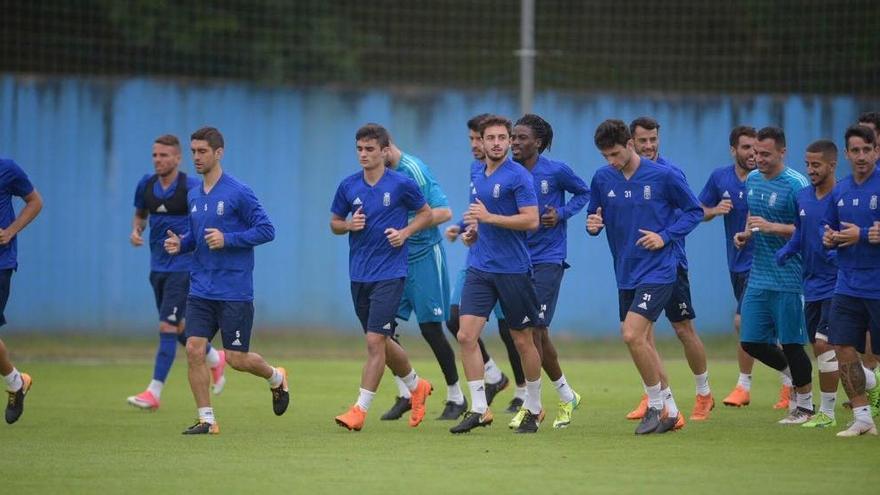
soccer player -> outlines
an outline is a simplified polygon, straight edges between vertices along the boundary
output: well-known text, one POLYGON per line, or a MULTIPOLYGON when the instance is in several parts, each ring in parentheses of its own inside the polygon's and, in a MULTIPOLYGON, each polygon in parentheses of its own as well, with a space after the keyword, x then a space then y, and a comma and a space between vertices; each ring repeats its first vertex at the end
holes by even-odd
MULTIPOLYGON (((872 129, 875 135, 877 142, 880 143, 880 112, 874 111, 862 113, 858 119, 858 124, 872 129)), ((872 352, 871 337, 869 332, 866 337, 866 345, 864 354, 862 356, 863 365, 876 372, 880 372, 880 363, 877 356, 872 352)), ((878 157, 878 165, 880 165, 880 157, 878 157)))
MULTIPOLYGON (((709 386, 706 353, 702 342, 696 331, 693 321, 696 317, 692 302, 684 237, 672 241, 672 247, 678 264, 677 273, 672 295, 665 308, 665 313, 684 349, 684 353, 695 379, 696 385, 696 397, 690 420, 706 420, 715 403, 709 386)), ((652 117, 639 117, 631 122, 629 128, 633 138, 634 148, 637 154, 657 163, 671 168, 684 177, 683 171, 659 154, 660 138, 659 132, 660 124, 652 117)), ((647 394, 643 394, 640 404, 627 415, 627 419, 636 420, 643 417, 647 409, 647 394)), ((649 329, 649 341, 656 348, 653 324, 649 329)), ((668 381, 666 370, 661 366, 660 370, 663 381, 668 381)))
POLYGON ((410 393, 411 411, 409 425, 416 428, 425 416, 425 402, 433 387, 428 381, 419 377, 410 364, 406 352, 394 339, 395 316, 400 306, 408 270, 407 239, 432 224, 432 212, 417 184, 405 175, 385 167, 390 155, 390 137, 385 128, 377 124, 366 124, 357 131, 355 136, 358 159, 363 170, 347 177, 339 184, 332 204, 331 231, 337 235, 348 235, 350 251, 349 261, 352 301, 364 332, 368 355, 363 370, 358 400, 348 411, 334 418, 337 424, 350 430, 358 431, 363 428, 366 416, 379 385, 386 365, 406 384, 410 393), (408 224, 409 212, 417 212, 408 224))
POLYGON ((493 416, 488 407, 485 391, 484 371, 477 341, 490 313, 499 300, 511 327, 512 335, 521 359, 526 381, 527 394, 523 406, 526 411, 516 433, 537 433, 543 409, 541 402, 541 360, 533 336, 539 320, 537 296, 530 276, 531 262, 527 245, 527 231, 539 228, 538 208, 531 173, 508 158, 512 125, 505 117, 491 116, 481 121, 480 128, 485 154, 485 165, 471 174, 471 204, 465 216, 467 227, 462 239, 470 248, 468 255, 468 270, 462 293, 460 327, 458 334, 464 368, 471 394, 471 408, 458 425, 449 430, 453 433, 462 433, 492 424, 493 416))
MULTIPOLYGON (((164 251, 164 241, 167 231, 185 232, 189 226, 187 195, 189 190, 199 187, 200 181, 179 171, 181 156, 180 142, 175 135, 161 135, 152 144, 152 159, 156 174, 144 176, 136 186, 134 201, 135 211, 129 240, 134 247, 141 247, 144 243, 143 234, 149 217, 150 231, 149 243, 151 259, 150 279, 160 320, 159 329, 159 344, 155 359, 153 378, 144 392, 127 398, 127 402, 134 407, 153 411, 159 409, 161 393, 175 357, 177 344, 186 345, 184 327, 187 295, 189 291, 192 254, 172 256, 164 251)), ((220 394, 225 384, 225 353, 214 349, 208 343, 206 361, 212 372, 213 394, 220 394)))
POLYGON ((642 378, 648 397, 648 408, 635 431, 636 435, 664 432, 683 427, 684 420, 673 399, 671 388, 661 374, 662 361, 650 338, 650 328, 673 296, 678 264, 671 242, 684 237, 694 229, 702 217, 702 211, 684 176, 673 169, 639 156, 635 151, 631 133, 624 121, 613 119, 600 124, 595 132, 594 143, 608 164, 595 173, 590 186, 591 200, 588 209, 587 232, 594 237, 607 227, 606 235, 614 262, 619 294, 619 314, 623 339, 642 378))
POLYGON ((188 191, 189 229, 180 235, 169 228, 164 245, 169 254, 175 255, 193 252, 189 295, 187 299, 186 326, 189 381, 198 410, 198 421, 183 434, 218 434, 220 430, 213 411, 208 387, 210 379, 206 356, 208 342, 220 331, 227 362, 231 367, 266 379, 271 390, 274 414, 281 416, 286 411, 289 403, 287 373, 284 368, 270 366, 259 354, 249 351, 254 312, 253 287, 254 247, 274 240, 275 230, 267 214, 251 189, 224 171, 221 162, 224 152, 224 138, 216 128, 204 127, 191 134, 191 147, 196 172, 203 176, 203 185, 188 191))
MULTIPOLYGON (((515 385, 515 392, 505 412, 516 413, 521 409, 526 394, 525 381, 521 361, 502 310, 500 304, 496 304, 493 312, 497 321, 499 334, 505 346, 514 377, 515 385)), ((484 363, 487 404, 491 406, 495 396, 509 385, 509 379, 501 370, 489 354, 481 338, 477 340, 484 363)), ((478 125, 491 114, 478 114, 467 121, 471 151, 474 159, 470 166, 471 175, 475 170, 482 170, 484 166, 485 153, 478 125)), ((454 336, 458 337, 461 295, 468 266, 464 266, 458 273, 452 294, 449 317, 447 321, 447 327, 454 336)), ((445 236, 449 242, 455 242, 466 227, 463 220, 461 222, 451 225, 445 230, 445 236)))
POLYGON ((790 376, 794 387, 793 398, 789 405, 789 415, 778 422, 785 424, 798 424, 809 420, 813 413, 811 376, 812 364, 804 349, 807 339, 804 316, 801 261, 799 256, 792 258, 783 266, 778 266, 774 255, 784 245, 794 232, 794 224, 799 213, 796 204, 797 194, 809 184, 802 174, 784 165, 786 142, 783 130, 777 127, 765 127, 758 132, 755 144, 757 170, 750 173, 746 180, 747 198, 750 211, 745 230, 734 235, 735 246, 742 248, 747 242, 755 242, 752 270, 742 303, 741 347, 750 355, 768 366, 790 376))
MULTIPOLYGON (((446 195, 434 178, 429 168, 419 158, 401 151, 392 141, 388 149, 390 167, 415 181, 431 209, 431 222, 428 228, 417 232, 407 240, 408 258, 408 271, 397 317, 406 320, 414 311, 422 335, 431 348, 444 375, 447 385, 447 400, 439 420, 455 420, 467 410, 467 403, 460 386, 454 352, 445 337, 442 326, 449 311, 449 282, 445 250, 442 245, 442 237, 437 226, 451 219, 452 215, 446 195)), ((411 397, 409 389, 400 377, 394 375, 399 393, 392 408, 381 416, 382 420, 397 420, 410 409, 411 397)))
MULTIPOLYGON (((527 234, 527 243, 532 265, 532 277, 539 304, 539 319, 533 334, 536 347, 541 358, 541 363, 559 397, 556 417, 553 423, 553 428, 564 428, 570 424, 573 411, 580 405, 581 396, 571 388, 560 366, 556 349, 549 336, 549 328, 554 314, 564 272, 569 266, 565 261, 567 253, 567 220, 581 211, 589 200, 590 193, 587 185, 567 164, 547 158, 542 153, 552 145, 553 131, 551 125, 538 115, 526 114, 517 121, 514 127, 511 143, 512 155, 515 161, 531 172, 541 221, 539 229, 527 234), (566 192, 572 195, 566 203, 566 192)), ((509 424, 510 428, 518 428, 527 410, 522 407, 509 424)))
POLYGON ((880 196, 880 177, 876 164, 878 157, 877 138, 870 128, 858 125, 848 128, 845 134, 846 158, 851 162, 852 174, 839 182, 832 191, 822 243, 829 249, 836 248, 839 270, 829 318, 829 343, 834 346, 838 362, 840 379, 852 407, 854 420, 848 428, 838 433, 839 437, 853 437, 865 434, 878 435, 872 415, 872 408, 880 407, 880 388, 877 374, 862 365, 858 353, 866 351, 866 328, 870 328, 874 354, 880 353, 880 332, 877 327, 880 317, 880 220, 877 207, 880 196))
POLYGON ((804 309, 808 334, 819 369, 819 382, 821 393, 821 404, 818 413, 808 420, 803 416, 798 417, 804 427, 828 427, 836 425, 835 407, 838 384, 838 365, 834 350, 828 343, 829 315, 838 269, 831 253, 827 252, 822 244, 822 235, 824 218, 831 202, 831 192, 837 182, 835 177, 838 149, 832 141, 820 140, 810 144, 806 150, 806 168, 812 186, 803 189, 796 195, 795 202, 798 214, 795 218, 795 230, 790 240, 775 254, 778 265, 784 265, 791 256, 800 255, 803 266, 804 309))
MULTIPOLYGON (((0 213, 0 327, 6 323, 4 312, 8 300, 13 272, 17 269, 17 234, 29 224, 41 211, 43 203, 41 195, 34 187, 26 174, 14 160, 0 157, 0 213), (16 217, 12 201, 12 196, 17 196, 25 200, 25 206, 16 217)), ((0 338, 0 374, 5 382, 8 400, 4 418, 8 424, 14 423, 21 417, 24 407, 24 400, 33 383, 31 376, 18 370, 11 361, 5 343, 0 338)))

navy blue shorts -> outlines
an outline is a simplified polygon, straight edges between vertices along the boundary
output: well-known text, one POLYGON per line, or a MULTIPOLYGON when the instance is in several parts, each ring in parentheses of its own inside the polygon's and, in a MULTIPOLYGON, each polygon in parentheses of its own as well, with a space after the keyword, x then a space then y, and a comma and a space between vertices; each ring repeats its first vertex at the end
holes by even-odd
POLYGON ((876 322, 880 322, 880 300, 859 298, 841 294, 834 294, 832 301, 829 323, 829 343, 835 345, 854 346, 859 353, 865 353, 866 335, 870 330, 871 335, 872 351, 876 354, 880 353, 880 331, 876 322))
POLYGON ((808 337, 811 344, 815 344, 817 338, 820 340, 828 341, 829 329, 829 319, 832 302, 832 298, 828 298, 822 300, 805 302, 804 307, 806 326, 808 337))
POLYGON ((750 273, 748 270, 743 272, 730 272, 730 278, 735 298, 737 302, 736 314, 740 316, 741 311, 743 296, 747 287, 750 273))
POLYGON ((460 309, 460 314, 488 318, 497 302, 500 302, 501 307, 511 330, 520 330, 538 325, 539 323, 537 294, 529 272, 519 273, 489 273, 469 266, 463 288, 460 309))
POLYGON ((560 288, 565 269, 570 266, 565 263, 561 264, 541 263, 533 266, 532 279, 537 297, 539 308, 539 322, 537 326, 544 327, 549 327, 552 321, 558 298, 560 288))
POLYGON ((14 269, 11 268, 0 270, 0 326, 4 325, 8 322, 5 317, 5 309, 10 293, 11 279, 14 269))
POLYGON ((624 321, 628 312, 633 312, 643 316, 652 322, 656 322, 659 316, 666 306, 671 298, 674 290, 674 283, 668 284, 650 284, 638 286, 634 289, 619 289, 619 317, 621 322, 624 321))
POLYGON ((190 277, 189 272, 163 272, 151 271, 149 278, 154 293, 156 305, 160 320, 175 326, 180 326, 186 313, 186 305, 190 284, 190 277))
POLYGON ((211 341, 219 330, 221 334, 223 348, 231 351, 248 352, 252 330, 254 313, 253 301, 230 301, 210 300, 190 295, 187 300, 186 326, 185 330, 187 337, 202 337, 211 341))
POLYGON ((674 323, 688 320, 692 320, 697 317, 692 305, 689 278, 687 269, 679 265, 677 269, 677 278, 673 285, 673 290, 670 298, 664 309, 666 316, 669 321, 674 323))
POLYGON ((395 319, 405 287, 405 278, 392 279, 373 282, 351 282, 351 293, 355 311, 364 332, 371 332, 389 336, 394 336, 396 326, 395 319))

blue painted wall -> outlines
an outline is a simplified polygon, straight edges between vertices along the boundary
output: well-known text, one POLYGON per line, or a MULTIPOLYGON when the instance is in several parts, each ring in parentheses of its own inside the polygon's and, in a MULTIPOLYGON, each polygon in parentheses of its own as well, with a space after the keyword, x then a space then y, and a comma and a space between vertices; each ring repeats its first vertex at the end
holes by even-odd
MULTIPOLYGON (((425 159, 446 191, 458 216, 466 202, 466 171, 470 158, 465 121, 475 113, 490 112, 516 116, 515 96, 496 92, 406 92, 273 88, 224 83, 201 84, 147 80, 47 79, 0 75, 0 155, 17 159, 46 199, 43 213, 20 237, 20 265, 7 311, 9 330, 91 330, 120 334, 154 327, 156 318, 148 281, 148 252, 129 246, 133 191, 138 178, 151 171, 150 146, 156 135, 171 132, 186 140, 191 132, 206 123, 220 128, 227 141, 224 169, 252 186, 277 227, 276 241, 257 249, 255 278, 257 327, 312 327, 358 331, 348 292, 346 240, 328 232, 329 205, 339 179, 359 168, 354 155, 354 131, 367 120, 386 124, 402 148, 425 159)), ((802 170, 804 147, 815 138, 830 137, 839 142, 844 130, 863 109, 880 108, 880 101, 858 101, 848 97, 692 96, 541 93, 534 108, 555 126, 555 142, 550 155, 569 163, 588 181, 603 161, 591 142, 595 126, 608 116, 629 120, 645 113, 661 121, 661 153, 681 165, 698 193, 713 168, 729 163, 727 135, 738 123, 784 126, 789 140, 788 164, 802 170)), ((570 221, 569 261, 554 328, 583 335, 614 335, 617 331, 617 295, 605 237, 587 238, 582 214, 570 221)), ((695 307, 702 331, 727 331, 734 307, 724 255, 722 225, 719 221, 701 225, 688 239, 695 307)), ((447 246, 453 273, 464 261, 463 247, 447 246)), ((188 159, 183 170, 193 171, 188 159)))

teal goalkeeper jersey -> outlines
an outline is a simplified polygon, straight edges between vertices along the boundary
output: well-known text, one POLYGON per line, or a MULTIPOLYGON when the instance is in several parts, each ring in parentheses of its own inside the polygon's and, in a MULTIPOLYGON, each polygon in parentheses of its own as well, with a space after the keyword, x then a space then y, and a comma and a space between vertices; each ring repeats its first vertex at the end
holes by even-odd
MULTIPOLYGON (((432 208, 441 208, 450 206, 447 197, 434 178, 429 168, 419 158, 402 152, 401 158, 396 169, 399 172, 409 177, 416 182, 428 205, 432 208)), ((414 261, 420 259, 429 253, 433 252, 433 246, 441 242, 442 236, 437 225, 425 229, 415 234, 407 240, 409 256, 409 261, 414 261)), ((409 221, 415 216, 415 212, 410 212, 409 221)))
MULTIPOLYGON (((794 224, 798 213, 796 199, 798 192, 809 185, 807 177, 786 166, 781 174, 771 180, 767 180, 757 169, 748 175, 746 182, 747 198, 750 215, 762 217, 769 222, 787 224, 794 224)), ((788 238, 754 231, 751 241, 755 247, 754 256, 748 284, 750 288, 776 290, 774 291, 802 293, 802 262, 799 255, 793 257, 783 266, 778 266, 775 260, 775 253, 786 244, 788 238)))

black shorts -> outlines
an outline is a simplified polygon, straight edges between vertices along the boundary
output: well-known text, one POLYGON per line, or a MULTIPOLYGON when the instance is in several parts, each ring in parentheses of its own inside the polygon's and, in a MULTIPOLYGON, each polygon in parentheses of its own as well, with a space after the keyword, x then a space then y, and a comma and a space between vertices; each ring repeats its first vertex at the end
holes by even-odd
POLYGON ((736 314, 739 315, 741 314, 742 299, 748 284, 750 271, 745 271, 743 272, 730 272, 730 278, 735 298, 737 302, 736 314))
POLYGON ((541 263, 533 266, 532 278, 539 305, 539 324, 536 326, 545 327, 549 327, 552 321, 554 315, 564 271, 569 266, 565 263, 561 264, 541 263))
POLYGON ((677 278, 673 285, 672 294, 664 309, 667 318, 670 322, 675 323, 688 320, 692 320, 696 318, 695 310, 692 305, 690 286, 687 269, 679 265, 677 269, 677 278))
POLYGON ((822 300, 805 302, 804 309, 807 333, 811 344, 815 344, 817 338, 821 340, 828 341, 829 329, 829 319, 832 303, 832 298, 828 298, 822 300))
POLYGON ((189 272, 163 272, 151 271, 149 278, 154 293, 155 301, 160 320, 175 326, 180 326, 186 313, 186 305, 190 284, 190 277, 189 272))
POLYGON ((220 329, 224 349, 242 352, 248 352, 252 330, 254 313, 253 301, 226 301, 205 299, 190 295, 187 300, 186 327, 186 336, 204 337, 210 342, 220 329))
POLYGON ((405 277, 372 282, 351 282, 351 293, 355 311, 365 333, 370 332, 390 336, 394 336, 396 324, 395 319, 405 288, 405 277))
POLYGON ((497 273, 485 272, 469 266, 467 272, 462 294, 460 309, 460 314, 488 318, 494 307, 499 302, 511 330, 519 330, 540 325, 540 320, 538 314, 538 299, 530 273, 497 273))
POLYGON ((4 325, 8 322, 5 317, 5 308, 7 304, 10 293, 11 283, 11 279, 14 269, 10 268, 6 269, 0 270, 0 326, 4 325))
POLYGON ((880 323, 880 300, 873 299, 859 298, 836 293, 833 297, 829 321, 829 344, 851 346, 861 353, 865 353, 866 336, 870 327, 872 350, 876 354, 880 353, 880 332, 876 323, 880 323))
POLYGON ((668 284, 653 284, 641 285, 633 289, 619 289, 619 312, 620 322, 624 321, 628 312, 633 312, 643 316, 652 322, 655 322, 670 300, 674 289, 674 283, 668 284))

